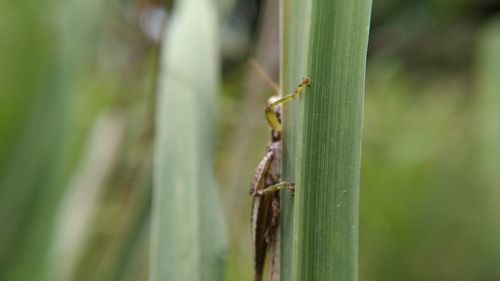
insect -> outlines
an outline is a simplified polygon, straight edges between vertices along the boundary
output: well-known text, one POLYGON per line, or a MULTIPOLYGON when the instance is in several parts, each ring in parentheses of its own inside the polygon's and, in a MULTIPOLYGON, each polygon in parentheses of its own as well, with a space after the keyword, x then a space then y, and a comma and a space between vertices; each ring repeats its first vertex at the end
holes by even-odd
POLYGON ((266 150, 266 154, 259 164, 252 181, 249 193, 253 198, 251 219, 252 237, 254 248, 254 281, 261 281, 265 266, 267 253, 270 252, 269 271, 271 276, 270 280, 275 281, 279 280, 279 272, 277 268, 279 265, 279 194, 279 190, 286 188, 294 193, 294 183, 282 181, 280 176, 281 166, 282 136, 281 113, 281 105, 291 101, 299 97, 310 84, 310 80, 305 77, 293 93, 282 97, 271 97, 265 109, 265 116, 270 128, 270 142, 266 150))

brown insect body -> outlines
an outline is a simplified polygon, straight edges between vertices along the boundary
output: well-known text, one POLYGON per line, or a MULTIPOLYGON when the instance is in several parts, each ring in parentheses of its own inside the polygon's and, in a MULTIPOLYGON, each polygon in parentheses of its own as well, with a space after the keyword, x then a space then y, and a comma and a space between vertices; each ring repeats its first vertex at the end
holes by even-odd
MULTIPOLYGON (((254 281, 261 281, 268 252, 270 252, 272 259, 269 266, 270 274, 270 280, 275 281, 279 281, 279 274, 277 268, 279 264, 279 192, 273 192, 262 194, 258 193, 265 188, 280 183, 281 155, 282 146, 281 139, 281 133, 271 129, 271 141, 266 150, 266 154, 258 166, 251 185, 250 193, 253 197, 251 221, 252 233, 252 238, 254 247, 254 281)), ((280 105, 274 109, 277 116, 280 117, 280 105)))

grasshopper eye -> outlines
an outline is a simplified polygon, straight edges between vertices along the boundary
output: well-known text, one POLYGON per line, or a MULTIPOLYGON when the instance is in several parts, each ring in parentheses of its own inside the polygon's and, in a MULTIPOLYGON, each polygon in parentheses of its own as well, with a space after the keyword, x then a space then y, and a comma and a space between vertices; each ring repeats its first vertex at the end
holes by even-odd
POLYGON ((270 105, 274 103, 280 99, 280 97, 278 96, 272 96, 268 99, 267 104, 270 105))

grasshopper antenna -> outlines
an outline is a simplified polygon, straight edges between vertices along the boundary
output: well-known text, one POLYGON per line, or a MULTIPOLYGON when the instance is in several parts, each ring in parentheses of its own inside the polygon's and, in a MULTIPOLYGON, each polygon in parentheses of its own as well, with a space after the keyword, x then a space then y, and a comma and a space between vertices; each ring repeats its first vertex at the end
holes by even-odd
POLYGON ((248 61, 251 66, 252 66, 259 76, 261 76, 266 82, 276 93, 278 96, 280 93, 280 89, 278 85, 274 82, 262 67, 254 58, 250 58, 248 61))

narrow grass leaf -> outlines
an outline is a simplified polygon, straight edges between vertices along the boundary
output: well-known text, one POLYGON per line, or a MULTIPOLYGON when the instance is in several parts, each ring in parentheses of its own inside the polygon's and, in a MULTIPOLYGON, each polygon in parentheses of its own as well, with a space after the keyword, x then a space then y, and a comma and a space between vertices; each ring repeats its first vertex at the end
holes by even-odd
POLYGON ((155 153, 152 231, 150 281, 168 280, 223 280, 225 247, 226 249, 225 226, 222 218, 221 207, 213 177, 213 151, 214 119, 219 67, 216 13, 212 1, 179 1, 174 10, 174 14, 166 29, 161 58, 157 114, 157 135, 155 147, 155 153))
MULTIPOLYGON (((367 0, 342 1, 314 0, 307 4, 292 0, 285 1, 283 13, 284 35, 283 58, 283 88, 290 91, 300 79, 297 75, 308 76, 313 84, 300 100, 299 109, 285 116, 285 142, 284 159, 285 177, 290 176, 294 168, 296 188, 294 201, 291 237, 283 238, 282 253, 290 253, 285 247, 291 247, 291 263, 282 261, 281 274, 289 280, 358 280, 358 235, 359 181, 361 149, 362 114, 366 57, 371 1, 367 0), (300 29, 301 24, 306 30, 300 29)), ((282 231, 290 234, 290 228, 282 231)))

